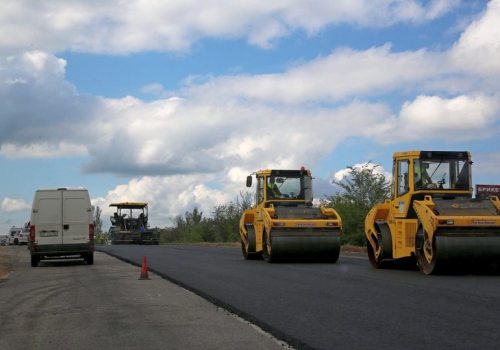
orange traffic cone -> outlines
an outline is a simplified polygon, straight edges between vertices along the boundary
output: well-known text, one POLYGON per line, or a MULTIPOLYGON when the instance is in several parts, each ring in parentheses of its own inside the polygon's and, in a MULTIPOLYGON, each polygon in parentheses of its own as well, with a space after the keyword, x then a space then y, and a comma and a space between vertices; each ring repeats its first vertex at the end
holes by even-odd
POLYGON ((146 258, 144 255, 143 260, 141 274, 139 280, 149 280, 150 278, 148 276, 148 270, 147 265, 146 258))

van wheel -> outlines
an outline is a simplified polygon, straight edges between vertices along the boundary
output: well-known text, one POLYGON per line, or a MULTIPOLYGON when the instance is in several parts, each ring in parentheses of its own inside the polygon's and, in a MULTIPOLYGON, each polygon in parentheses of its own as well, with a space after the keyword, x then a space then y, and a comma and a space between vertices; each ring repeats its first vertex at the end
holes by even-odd
POLYGON ((18 238, 14 239, 14 245, 18 245, 19 243, 18 239, 16 239, 18 238))
POLYGON ((40 260, 39 256, 35 255, 31 255, 31 266, 33 267, 37 267, 40 260))
POLYGON ((94 262, 94 257, 93 253, 91 254, 89 254, 84 257, 86 258, 84 258, 88 265, 92 265, 94 262))

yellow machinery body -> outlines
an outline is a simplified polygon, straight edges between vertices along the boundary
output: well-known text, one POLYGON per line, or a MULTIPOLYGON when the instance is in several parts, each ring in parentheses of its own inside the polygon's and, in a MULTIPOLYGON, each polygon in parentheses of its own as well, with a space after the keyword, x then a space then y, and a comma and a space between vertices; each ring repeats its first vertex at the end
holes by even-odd
POLYGON ((500 201, 495 195, 488 199, 472 198, 471 157, 469 152, 445 151, 410 151, 395 153, 393 157, 393 178, 390 198, 372 208, 365 220, 365 232, 368 242, 367 247, 369 260, 373 267, 379 268, 397 260, 415 262, 420 270, 426 274, 433 274, 480 262, 493 263, 500 261, 500 201))
MULTIPOLYGON (((312 206, 312 179, 310 171, 302 168, 301 170, 262 170, 255 173, 256 183, 255 205, 250 209, 245 210, 240 220, 240 231, 242 252, 245 259, 250 260, 263 258, 268 262, 295 261, 312 261, 337 262, 340 252, 340 239, 342 223, 338 213, 332 208, 318 207, 312 206)), ((252 175, 247 177, 247 187, 252 187, 252 175)))

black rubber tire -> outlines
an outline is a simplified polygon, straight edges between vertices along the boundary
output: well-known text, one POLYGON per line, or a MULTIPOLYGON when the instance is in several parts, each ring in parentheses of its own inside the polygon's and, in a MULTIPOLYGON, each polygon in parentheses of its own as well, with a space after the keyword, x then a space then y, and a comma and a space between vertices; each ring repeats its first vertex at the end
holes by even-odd
POLYGON ((84 258, 88 265, 92 265, 94 262, 94 254, 92 253, 88 254, 84 258))
POLYGON ((373 267, 379 269, 384 268, 388 266, 387 262, 383 260, 392 259, 392 237, 389 229, 386 225, 381 227, 377 227, 380 237, 379 241, 381 240, 382 244, 381 245, 381 252, 377 260, 375 257, 375 252, 373 248, 369 242, 367 248, 367 252, 370 263, 373 267))
POLYGON ((371 244, 369 242, 367 245, 367 253, 370 264, 375 268, 380 268, 382 263, 382 262, 379 255, 379 259, 376 259, 374 250, 371 244))
POLYGON ((252 253, 248 252, 245 246, 245 244, 242 239, 241 242, 241 244, 242 254, 245 260, 257 260, 262 259, 262 255, 257 253, 252 253))
POLYGON ((31 266, 33 267, 37 267, 40 260, 39 256, 35 255, 31 255, 31 266))
POLYGON ((248 248, 248 250, 245 245, 245 244, 242 239, 241 242, 242 253, 245 260, 261 260, 262 258, 262 252, 255 252, 256 248, 256 239, 255 230, 253 226, 254 225, 246 225, 247 233, 247 239, 249 243, 248 248))
POLYGON ((19 243, 18 239, 16 237, 14 240, 14 245, 18 245, 19 243))
POLYGON ((270 236, 269 242, 268 244, 268 240, 267 233, 264 233, 263 242, 263 257, 266 262, 271 263, 277 262, 277 259, 273 256, 272 249, 272 241, 270 236))
POLYGON ((420 271, 427 275, 436 274, 440 271, 437 267, 436 251, 436 247, 434 245, 433 250, 434 252, 433 257, 430 263, 426 259, 424 251, 428 245, 433 244, 428 239, 423 227, 420 227, 417 232, 415 239, 415 253, 417 265, 420 271))

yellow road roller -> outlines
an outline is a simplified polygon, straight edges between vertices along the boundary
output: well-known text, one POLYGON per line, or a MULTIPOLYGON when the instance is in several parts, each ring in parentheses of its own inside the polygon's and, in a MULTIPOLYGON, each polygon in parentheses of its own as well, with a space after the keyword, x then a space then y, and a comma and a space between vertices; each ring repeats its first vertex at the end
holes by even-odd
POLYGON ((473 192, 471 172, 471 154, 466 151, 416 151, 396 152, 393 156, 393 172, 391 198, 382 203, 375 205, 366 216, 365 224, 368 257, 372 267, 379 268, 392 264, 397 261, 407 261, 415 263, 424 274, 436 274, 479 263, 496 263, 500 261, 500 201, 495 195, 488 199, 473 198, 473 192))
POLYGON ((342 222, 340 217, 334 209, 313 205, 312 178, 310 170, 302 168, 298 170, 260 170, 247 177, 246 186, 251 188, 254 175, 256 179, 255 206, 244 211, 240 220, 240 232, 243 257, 247 260, 262 259, 270 263, 289 261, 315 261, 335 263, 339 259, 342 222))

